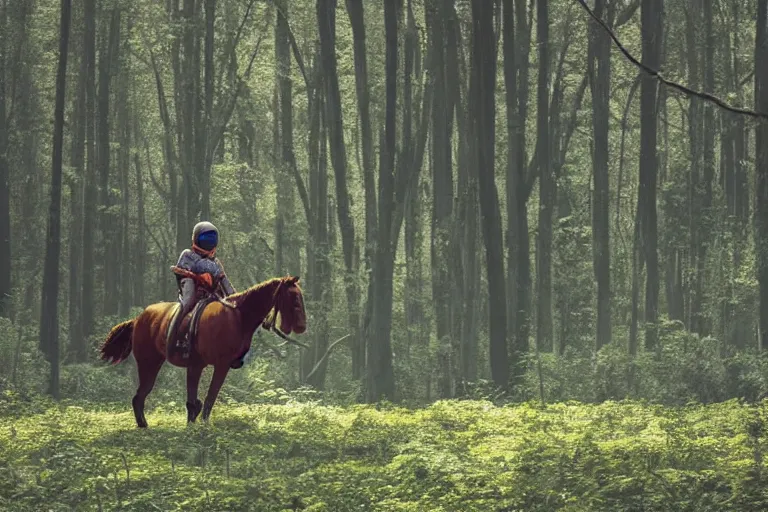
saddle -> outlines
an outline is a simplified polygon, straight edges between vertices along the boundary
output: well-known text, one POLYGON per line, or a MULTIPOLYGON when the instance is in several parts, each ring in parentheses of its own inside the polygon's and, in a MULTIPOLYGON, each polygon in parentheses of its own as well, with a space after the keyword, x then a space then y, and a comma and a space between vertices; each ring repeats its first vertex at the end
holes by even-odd
MULTIPOLYGON (((181 321, 177 330, 175 339, 169 340, 169 342, 181 347, 186 346, 187 353, 191 353, 199 328, 200 319, 205 308, 210 304, 221 300, 218 297, 208 294, 199 300, 192 309, 181 321)), ((173 314, 177 314, 181 305, 177 303, 174 307, 173 314)), ((170 322, 168 328, 170 330, 170 322)))

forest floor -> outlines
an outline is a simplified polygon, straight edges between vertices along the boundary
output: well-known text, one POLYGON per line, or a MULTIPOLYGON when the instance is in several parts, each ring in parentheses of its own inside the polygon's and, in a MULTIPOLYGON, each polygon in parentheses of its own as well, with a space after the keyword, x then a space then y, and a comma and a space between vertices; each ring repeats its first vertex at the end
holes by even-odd
POLYGON ((754 406, 733 402, 673 408, 630 402, 589 405, 573 403, 496 406, 482 401, 444 401, 422 409, 365 406, 337 407, 298 402, 279 405, 216 404, 210 424, 185 425, 184 403, 166 403, 148 410, 149 430, 136 429, 129 404, 97 405, 76 402, 23 406, 7 391, 0 399, 0 510, 245 511, 302 510, 342 512, 349 511, 676 510, 767 510, 768 498, 768 400, 754 406))

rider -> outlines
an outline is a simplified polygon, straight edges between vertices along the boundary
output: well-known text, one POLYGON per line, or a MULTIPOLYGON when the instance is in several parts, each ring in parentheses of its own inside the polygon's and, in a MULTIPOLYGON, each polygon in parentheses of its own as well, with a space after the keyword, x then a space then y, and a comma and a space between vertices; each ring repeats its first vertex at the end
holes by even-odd
MULTIPOLYGON (((215 256, 218 240, 218 230, 212 223, 205 221, 196 224, 193 229, 191 249, 186 249, 181 253, 176 266, 197 274, 208 272, 214 273, 214 277, 221 274, 220 286, 216 294, 227 296, 236 292, 227 277, 220 262, 215 256)), ((168 330, 167 342, 175 342, 176 332, 182 320, 191 310, 200 298, 203 291, 197 289, 196 282, 192 278, 176 275, 180 291, 179 296, 180 307, 176 309, 168 330)), ((183 355, 184 359, 189 356, 189 346, 185 345, 183 355)))

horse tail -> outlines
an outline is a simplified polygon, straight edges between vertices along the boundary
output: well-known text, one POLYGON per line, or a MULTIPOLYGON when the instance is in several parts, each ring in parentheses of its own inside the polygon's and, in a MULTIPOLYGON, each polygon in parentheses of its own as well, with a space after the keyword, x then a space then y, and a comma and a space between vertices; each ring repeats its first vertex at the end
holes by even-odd
POLYGON ((101 359, 116 365, 126 359, 130 355, 132 348, 132 336, 135 319, 131 319, 123 322, 113 327, 100 349, 101 355, 101 359))

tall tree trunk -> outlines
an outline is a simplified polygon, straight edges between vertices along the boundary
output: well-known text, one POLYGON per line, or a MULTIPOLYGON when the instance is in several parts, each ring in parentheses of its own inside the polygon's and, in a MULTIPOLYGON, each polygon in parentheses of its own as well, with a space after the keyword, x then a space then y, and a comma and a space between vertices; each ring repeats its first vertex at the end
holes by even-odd
POLYGON ((507 253, 509 270, 507 282, 508 298, 508 320, 513 337, 512 348, 512 368, 513 384, 520 383, 525 371, 523 356, 529 351, 531 299, 532 288, 528 215, 527 204, 531 191, 526 152, 526 123, 528 111, 529 87, 529 70, 531 25, 526 14, 527 0, 505 0, 504 8, 505 16, 505 81, 510 89, 510 80, 517 80, 513 95, 507 92, 508 105, 516 114, 509 143, 510 149, 508 171, 514 174, 507 179, 508 214, 507 253))
POLYGON ((205 0, 204 6, 205 22, 204 63, 204 96, 202 118, 202 123, 198 130, 197 135, 199 141, 197 145, 198 159, 201 165, 200 175, 201 189, 201 219, 211 219, 210 192, 211 170, 215 148, 212 140, 211 133, 214 121, 213 111, 214 89, 214 43, 215 17, 217 0, 205 0))
MULTIPOLYGON (((141 163, 140 152, 133 152, 136 182, 137 214, 136 226, 137 235, 135 251, 136 253, 134 262, 133 297, 133 306, 145 307, 145 289, 144 282, 146 270, 146 261, 147 245, 145 236, 146 228, 146 224, 144 190, 144 178, 141 163)), ((141 140, 139 129, 139 125, 136 115, 132 120, 134 123, 134 139, 137 146, 141 140)))
POLYGON ((537 0, 537 44, 539 51, 539 60, 537 98, 537 144, 539 171, 539 205, 536 270, 537 282, 537 329, 536 336, 538 349, 547 353, 553 351, 552 286, 552 261, 553 217, 556 198, 556 184, 552 169, 552 161, 550 155, 549 128, 549 88, 550 80, 549 59, 549 17, 548 0, 537 0))
POLYGON ((506 388, 509 381, 509 366, 506 335, 507 319, 506 288, 503 280, 504 270, 501 217, 494 170, 495 154, 495 95, 496 69, 496 40, 493 19, 493 10, 489 9, 483 0, 472 0, 473 39, 472 50, 472 68, 470 94, 472 100, 473 136, 477 141, 477 163, 481 218, 486 254, 486 264, 489 298, 489 342, 492 379, 497 386, 506 388))
POLYGON ((343 118, 338 76, 336 54, 335 0, 317 0, 316 8, 317 14, 322 64, 321 66, 326 99, 326 115, 332 165, 334 169, 336 189, 336 202, 339 226, 341 234, 345 266, 347 275, 344 280, 346 289, 348 312, 348 326, 352 335, 351 347, 361 342, 359 328, 359 288, 357 284, 358 253, 355 241, 355 229, 350 210, 349 190, 347 184, 347 160, 343 129, 343 118))
POLYGON ((6 107, 6 78, 9 74, 6 70, 8 42, 7 11, 7 0, 0 0, 0 317, 10 317, 11 299, 11 271, 12 267, 11 256, 10 196, 10 175, 7 158, 8 134, 6 107))
POLYGON ((199 92, 200 62, 198 47, 197 26, 195 22, 197 4, 196 0, 183 0, 177 15, 182 27, 175 58, 178 62, 174 63, 177 113, 178 141, 181 170, 184 177, 179 199, 179 214, 177 218, 177 251, 189 245, 189 224, 201 218, 200 194, 202 185, 199 181, 202 167, 201 156, 197 135, 200 129, 199 116, 199 92))
MULTIPOLYGON (((746 173, 745 116, 735 115, 726 115, 730 136, 729 146, 732 146, 731 164, 726 163, 726 168, 730 168, 732 177, 730 188, 726 182, 726 194, 728 198, 728 213, 732 220, 734 245, 733 250, 733 264, 734 274, 740 271, 742 264, 742 254, 746 246, 749 211, 749 190, 746 173)), ((738 57, 743 54, 739 27, 741 23, 741 14, 738 2, 732 2, 733 49, 728 48, 726 54, 732 54, 731 86, 740 106, 744 104, 743 85, 739 82, 742 75, 741 59, 738 57)), ((723 325, 732 326, 729 343, 739 348, 744 348, 748 343, 750 328, 749 323, 744 317, 745 311, 737 311, 734 307, 733 291, 725 300, 726 304, 723 325)))
MULTIPOLYGON (((642 217, 641 234, 646 273, 645 316, 646 327, 645 336, 645 345, 647 349, 656 349, 658 334, 657 330, 658 310, 659 278, 658 270, 656 190, 658 166, 657 143, 657 120, 656 99, 657 83, 654 77, 644 73, 641 78, 640 108, 641 112, 640 172, 638 194, 638 208, 642 217)), ((642 63, 653 69, 659 69, 662 27, 663 0, 642 0, 641 5, 642 63)))
MULTIPOLYGON (((704 107, 703 99, 692 95, 689 102, 689 130, 690 164, 688 186, 688 220, 689 242, 688 252, 693 273, 689 293, 689 307, 687 325, 692 332, 698 332, 701 313, 701 283, 698 259, 701 231, 701 201, 700 192, 701 170, 703 166, 703 132, 702 115, 704 107)), ((701 41, 700 34, 701 13, 699 0, 689 0, 686 15, 686 40, 688 63, 688 80, 692 87, 699 88, 701 83, 700 56, 701 41)))
MULTIPOLYGON (((310 297, 317 311, 316 316, 315 338, 311 354, 307 354, 302 363, 302 380, 309 374, 327 349, 329 340, 329 325, 328 320, 332 303, 332 294, 330 250, 328 239, 329 204, 328 199, 328 165, 326 128, 323 123, 322 116, 323 109, 322 78, 316 69, 313 74, 314 85, 309 95, 308 111, 309 117, 309 132, 308 159, 310 163, 309 184, 309 195, 311 216, 309 230, 310 234, 308 248, 308 263, 311 282, 310 297)), ((323 389, 328 362, 327 357, 307 383, 319 389, 323 389)))
MULTIPOLYGON (((589 70, 592 96, 594 137, 593 165, 594 187, 592 211, 593 235, 593 263, 597 287, 597 327, 595 349, 598 350, 611 341, 610 259, 609 228, 609 204, 610 200, 609 181, 609 129, 610 107, 610 37, 597 23, 591 23, 592 32, 590 42, 589 70)), ((595 7, 595 15, 603 19, 607 11, 607 0, 596 0, 595 7)))
POLYGON ((378 208, 378 238, 374 268, 375 290, 371 333, 366 366, 368 376, 367 389, 368 401, 373 402, 386 398, 394 401, 396 392, 392 357, 391 338, 394 260, 397 238, 393 230, 395 202, 396 101, 397 96, 398 44, 397 26, 398 14, 398 0, 385 0, 384 7, 385 41, 386 52, 385 59, 385 80, 386 98, 385 121, 380 166, 378 208))
MULTIPOLYGON (((701 197, 701 214, 699 220, 699 237, 697 251, 696 266, 697 294, 699 305, 699 315, 696 332, 703 336, 709 335, 710 329, 704 309, 705 304, 703 286, 706 279, 705 273, 707 252, 711 239, 710 234, 714 228, 712 206, 712 187, 715 171, 715 105, 707 101, 703 107, 703 189, 700 193, 701 197)), ((703 0, 702 4, 704 20, 704 91, 711 94, 715 93, 715 78, 713 16, 713 6, 711 1, 703 0)))
POLYGON ((294 151, 293 130, 293 108, 290 49, 290 36, 288 22, 288 9, 287 2, 281 2, 278 10, 275 31, 275 45, 280 116, 279 133, 280 159, 276 169, 277 175, 277 211, 276 220, 278 227, 276 234, 281 238, 280 242, 283 268, 276 269, 279 275, 287 272, 296 276, 299 272, 299 248, 294 235, 297 227, 293 221, 295 217, 295 188, 285 185, 292 181, 292 175, 297 165, 294 151))
MULTIPOLYGON (((132 126, 131 121, 132 113, 129 92, 131 72, 131 62, 129 48, 125 47, 126 43, 117 42, 124 47, 117 59, 118 70, 117 76, 122 78, 118 83, 115 97, 116 109, 116 127, 118 131, 119 150, 117 164, 121 198, 119 219, 119 223, 115 229, 120 242, 117 246, 118 250, 115 258, 118 271, 115 280, 119 275, 118 314, 122 319, 129 316, 133 298, 132 287, 132 281, 141 278, 133 272, 133 259, 125 256, 132 253, 134 245, 131 240, 130 233, 130 174, 131 162, 132 126)), ((126 39, 131 38, 132 21, 129 17, 127 21, 127 28, 126 39)))
POLYGON ((56 89, 50 203, 46 244, 40 328, 40 346, 51 366, 49 393, 55 398, 59 398, 59 364, 58 315, 59 265, 61 242, 61 199, 63 140, 66 74, 71 13, 71 0, 61 0, 61 16, 58 67, 56 81, 56 89))
POLYGON ((516 35, 514 0, 503 0, 503 45, 507 132, 506 198, 507 216, 506 248, 507 252, 508 274, 506 291, 508 302, 507 315, 513 338, 511 346, 512 355, 512 373, 513 383, 517 383, 517 378, 523 374, 518 364, 527 348, 521 350, 517 328, 518 280, 518 259, 521 234, 518 229, 520 224, 518 219, 521 182, 520 177, 525 178, 525 174, 518 169, 519 162, 518 153, 525 150, 519 146, 518 132, 524 128, 524 121, 519 118, 518 102, 519 98, 517 81, 518 65, 517 60, 519 39, 516 35))
MULTIPOLYGON (((361 140, 362 144, 363 178, 363 185, 365 197, 365 275, 372 276, 372 264, 375 257, 377 231, 377 208, 374 153, 370 111, 370 89, 368 81, 366 46, 366 32, 365 28, 363 0, 346 0, 346 6, 352 30, 353 38, 355 77, 361 140)), ((361 337, 352 346, 352 365, 353 377, 357 379, 362 377, 361 373, 365 366, 365 346, 361 337)), ((374 288, 374 279, 369 278, 366 305, 366 312, 372 311, 374 288)), ((367 317, 366 323, 371 320, 367 317)))
POLYGON ((98 114, 96 122, 97 140, 97 150, 96 154, 99 178, 99 201, 102 211, 99 217, 99 223, 101 235, 103 280, 104 292, 102 302, 104 315, 114 315, 118 313, 119 281, 117 260, 119 248, 119 244, 117 224, 112 207, 113 200, 110 183, 110 141, 111 129, 109 113, 111 80, 113 73, 113 59, 120 58, 117 54, 119 46, 121 15, 119 8, 113 8, 108 33, 105 35, 99 57, 98 114))
MULTIPOLYGON (((80 47, 79 67, 73 113, 72 144, 70 154, 70 163, 75 177, 70 182, 70 220, 69 243, 69 301, 68 305, 69 317, 69 351, 71 355, 75 353, 79 342, 83 337, 81 318, 82 300, 82 265, 83 197, 85 178, 85 168, 86 104, 86 87, 87 63, 84 54, 84 43, 80 47)), ((82 43, 86 42, 83 37, 82 43)))
POLYGON ((456 360, 456 373, 461 382, 459 392, 466 393, 466 385, 477 380, 478 356, 477 336, 477 295, 481 279, 477 235, 479 231, 477 174, 472 171, 474 167, 473 159, 476 155, 469 126, 468 113, 467 75, 461 36, 461 28, 455 8, 451 7, 448 26, 447 69, 456 70, 457 79, 449 82, 449 91, 456 118, 458 144, 457 161, 458 178, 457 183, 456 212, 453 218, 453 237, 451 251, 454 255, 452 271, 452 314, 453 324, 452 333, 453 353, 456 360))
MULTIPOLYGON (((86 162, 84 182, 83 211, 83 220, 97 218, 97 204, 98 198, 96 186, 95 117, 96 85, 96 21, 95 17, 96 5, 95 0, 84 0, 84 58, 86 62, 86 106, 85 111, 86 133, 86 162)), ((95 245, 95 222, 84 222, 82 240, 82 268, 89 270, 82 273, 82 304, 81 315, 83 336, 76 341, 75 360, 79 362, 85 362, 87 358, 87 336, 93 333, 95 308, 94 287, 95 245)))
POLYGON ((442 397, 452 397, 451 368, 451 359, 452 355, 450 306, 451 288, 450 272, 451 240, 451 225, 453 213, 453 177, 451 157, 452 107, 448 92, 446 52, 448 12, 452 7, 447 0, 434 0, 426 6, 429 11, 428 20, 432 26, 431 37, 432 72, 435 79, 432 113, 432 168, 433 198, 431 238, 432 296, 434 306, 440 370, 439 391, 442 397))
MULTIPOLYGON (((756 128, 756 200, 755 233, 757 265, 757 277, 759 285, 759 334, 758 347, 762 350, 768 349, 768 121, 761 119, 756 128)), ((758 0, 755 51, 755 109, 762 112, 768 112, 768 0, 758 0)))
POLYGON ((31 236, 20 237, 18 250, 22 268, 33 269, 31 272, 18 274, 23 278, 24 286, 22 304, 17 318, 23 324, 30 324, 35 316, 40 314, 39 303, 35 303, 40 284, 37 278, 42 264, 42 254, 39 248, 42 241, 36 234, 42 231, 41 218, 38 212, 40 203, 45 200, 42 193, 44 174, 37 164, 40 138, 37 133, 36 119, 41 115, 40 92, 33 74, 33 68, 25 64, 41 58, 31 37, 33 33, 32 26, 36 12, 34 3, 30 1, 18 2, 13 22, 17 27, 17 49, 14 61, 8 68, 14 72, 12 91, 20 91, 16 94, 12 93, 15 124, 14 135, 17 140, 15 157, 21 172, 19 176, 23 184, 21 190, 21 208, 20 222, 31 236))
MULTIPOLYGON (((405 252, 406 258, 405 311, 407 338, 405 358, 409 360, 414 343, 420 343, 423 339, 421 326, 424 321, 421 291, 422 271, 422 255, 421 196, 418 182, 415 189, 408 189, 404 214, 405 222, 405 252)), ((403 126, 402 143, 402 158, 412 161, 416 148, 413 138, 414 103, 413 96, 413 82, 414 68, 420 68, 419 55, 417 48, 419 42, 411 0, 407 1, 407 21, 404 50, 403 126)), ((418 118, 418 108, 414 117, 418 118)))

